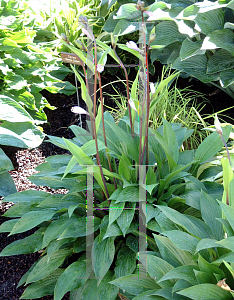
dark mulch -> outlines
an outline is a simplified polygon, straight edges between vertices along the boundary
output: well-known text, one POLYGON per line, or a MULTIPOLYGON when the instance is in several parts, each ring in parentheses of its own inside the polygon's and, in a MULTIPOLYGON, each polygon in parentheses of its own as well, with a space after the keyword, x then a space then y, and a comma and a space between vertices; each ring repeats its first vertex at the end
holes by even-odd
MULTIPOLYGON (((0 258, 0 300, 18 300, 24 291, 24 287, 17 288, 17 284, 24 273, 26 273, 33 263, 39 258, 40 254, 35 252, 34 254, 22 255, 0 258)), ((77 105, 77 101, 76 94, 68 97, 62 94, 53 95, 43 91, 43 94, 51 104, 57 107, 54 111, 46 110, 48 118, 48 124, 42 125, 46 134, 69 138, 73 138, 73 133, 68 127, 73 124, 79 125, 78 124, 77 116, 71 112, 71 107, 77 105)), ((233 105, 234 101, 229 96, 213 86, 208 86, 193 79, 190 83, 187 79, 179 78, 177 86, 183 88, 189 86, 193 89, 200 92, 205 93, 206 97, 210 102, 206 106, 202 113, 209 114, 233 105)), ((15 153, 17 149, 10 147, 3 147, 4 150, 14 163, 16 169, 12 172, 12 176, 19 177, 23 175, 25 171, 27 175, 27 164, 18 165, 15 153)), ((44 141, 41 146, 37 149, 42 157, 47 157, 53 155, 66 153, 66 151, 44 141)), ((28 232, 7 237, 7 234, 4 233, 0 235, 0 251, 9 244, 14 241, 25 237, 33 233, 34 229, 28 232)), ((0 224, 6 220, 6 218, 1 216, 7 209, 7 204, 1 205, 0 201, 0 224)), ((161 65, 155 63, 157 73, 154 78, 150 79, 155 82, 161 75, 161 65)), ((102 81, 105 84, 111 81, 112 77, 108 74, 104 74, 102 81)), ((121 82, 114 85, 123 93, 125 93, 124 85, 121 82)), ((25 184, 30 186, 27 180, 22 179, 19 184, 18 191, 25 184)), ((231 117, 234 117, 234 111, 233 109, 226 112, 225 114, 231 117)), ((48 300, 53 299, 53 296, 42 297, 41 300, 48 300)), ((75 82, 71 74, 68 78, 70 82, 75 82)), ((111 93, 111 89, 109 85, 104 91, 111 93)), ((30 149, 29 156, 26 152, 26 158, 21 159, 24 160, 30 159, 30 149)), ((130 79, 134 79, 135 74, 131 71, 130 79)), ((109 106, 113 106, 113 104, 109 102, 107 97, 106 102, 109 106)), ((18 161, 20 154, 25 155, 25 152, 18 152, 18 161)), ((62 299, 69 299, 68 294, 62 299)), ((81 106, 84 106, 81 100, 81 106)), ((35 154, 31 156, 35 158, 35 154)))

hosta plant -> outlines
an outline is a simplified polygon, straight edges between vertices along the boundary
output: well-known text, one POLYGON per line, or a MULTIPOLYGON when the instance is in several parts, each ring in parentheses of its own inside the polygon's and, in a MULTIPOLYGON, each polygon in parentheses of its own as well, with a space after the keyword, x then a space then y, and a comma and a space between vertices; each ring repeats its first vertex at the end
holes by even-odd
POLYGON ((165 1, 156 1, 152 3, 146 3, 139 1, 139 4, 130 2, 121 5, 118 11, 109 17, 104 28, 107 32, 113 32, 114 35, 122 36, 139 30, 139 24, 142 20, 141 11, 143 11, 143 15, 144 21, 147 21, 147 43, 149 40, 150 32, 156 33, 156 39, 151 45, 151 62, 158 60, 165 64, 172 64, 173 68, 183 71, 189 76, 194 77, 206 83, 211 83, 222 88, 233 97, 233 25, 234 21, 233 16, 234 2, 229 0, 225 1, 195 1, 189 0, 183 1, 167 0, 165 1))
POLYGON ((2 1, 0 10, 1 15, 0 36, 0 145, 13 146, 23 148, 28 148, 37 147, 42 141, 45 134, 36 126, 47 121, 47 117, 43 110, 45 107, 53 109, 47 100, 39 93, 44 89, 52 93, 64 93, 67 95, 74 94, 75 88, 68 82, 62 81, 66 75, 70 72, 69 68, 62 65, 62 60, 54 55, 54 53, 47 46, 47 44, 42 45, 33 41, 37 34, 32 24, 28 23, 24 14, 26 7, 20 7, 19 1, 2 1))
MULTIPOLYGON (((29 178, 36 184, 57 189, 62 188, 67 190, 66 194, 50 194, 42 191, 30 190, 9 195, 2 200, 16 203, 4 215, 13 219, 1 224, 0 232, 8 232, 12 235, 35 228, 35 232, 26 238, 10 244, 1 252, 1 256, 24 254, 40 251, 41 257, 21 279, 18 285, 27 285, 21 299, 35 299, 47 295, 54 295, 54 300, 61 300, 65 293, 70 292, 70 299, 101 299, 116 300, 130 298, 153 290, 163 294, 151 296, 152 299, 172 299, 172 290, 178 278, 173 273, 169 279, 162 278, 168 272, 179 267, 187 266, 183 274, 190 270, 190 279, 186 281, 185 274, 174 290, 182 292, 188 287, 197 283, 200 277, 211 277, 214 284, 223 279, 231 268, 227 259, 222 264, 224 270, 220 271, 218 259, 222 258, 221 254, 229 254, 229 246, 223 240, 225 232, 232 239, 232 221, 227 212, 232 208, 221 202, 224 187, 218 183, 206 180, 202 182, 197 178, 199 168, 222 149, 223 143, 218 133, 214 132, 206 138, 196 150, 180 151, 182 144, 193 132, 178 124, 171 124, 166 121, 157 130, 149 128, 150 102, 152 98, 149 80, 145 75, 148 58, 146 43, 141 58, 142 66, 130 91, 127 85, 129 105, 125 115, 117 125, 109 112, 103 113, 103 101, 102 97, 98 108, 96 99, 97 77, 101 87, 101 73, 106 62, 97 63, 96 41, 88 25, 87 20, 84 16, 81 20, 86 35, 94 42, 94 65, 89 55, 83 62, 83 68, 92 69, 95 77, 93 99, 89 85, 85 85, 89 73, 84 73, 85 80, 75 71, 81 85, 83 98, 86 102, 89 111, 79 107, 72 108, 75 113, 85 113, 89 118, 86 129, 74 125, 70 127, 75 136, 72 140, 50 136, 51 142, 70 151, 70 155, 58 155, 47 158, 46 162, 37 167, 38 173, 29 178), (131 287, 121 286, 118 282, 125 276, 131 279, 131 287), (146 251, 155 270, 149 272, 145 266, 147 260, 146 251), (213 266, 213 260, 217 261, 211 272, 205 271, 213 266), (192 269, 202 273, 192 276, 192 269), (141 94, 137 102, 137 85, 141 94), (224 250, 216 250, 218 244, 224 250), (173 232, 178 239, 173 238, 173 232)), ((227 126, 222 129, 223 138, 226 143, 233 126, 227 126)), ((105 50, 106 54, 111 53, 121 63, 115 51, 115 42, 112 49, 105 50)), ((76 50, 82 60, 84 54, 76 50)))

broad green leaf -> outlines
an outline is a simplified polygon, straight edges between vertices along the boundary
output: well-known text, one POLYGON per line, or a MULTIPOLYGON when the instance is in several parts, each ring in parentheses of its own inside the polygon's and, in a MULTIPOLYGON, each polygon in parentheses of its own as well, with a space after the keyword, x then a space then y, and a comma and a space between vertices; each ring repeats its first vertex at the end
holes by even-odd
POLYGON ((58 279, 61 275, 63 273, 64 269, 58 269, 56 270, 46 277, 28 286, 25 290, 20 299, 27 299, 40 298, 49 295, 53 295, 55 286, 58 279))
POLYGON ((116 203, 123 202, 135 202, 144 201, 144 199, 139 199, 139 188, 138 188, 134 186, 130 186, 125 188, 120 192, 120 193, 116 201, 116 203))
POLYGON ((20 218, 16 224, 14 226, 10 234, 11 235, 18 233, 24 232, 33 228, 45 221, 47 221, 51 219, 56 212, 52 210, 43 210, 39 211, 34 211, 28 212, 20 218))
POLYGON ((124 202, 116 203, 116 201, 114 200, 112 200, 109 208, 109 225, 107 226, 110 226, 121 214, 124 208, 125 204, 124 202))
POLYGON ((11 219, 13 220, 9 220, 4 222, 0 225, 0 233, 5 232, 10 232, 14 226, 15 224, 18 220, 19 219, 11 219))
POLYGON ((155 234, 153 234, 155 240, 161 254, 164 260, 165 260, 173 266, 176 267, 183 265, 192 265, 196 264, 196 263, 193 257, 189 252, 182 250, 181 250, 174 245, 167 237, 160 236, 155 234))
POLYGON ((84 285, 91 273, 92 269, 90 263, 89 263, 84 260, 78 260, 67 267, 63 273, 58 279, 58 280, 55 286, 54 295, 54 300, 61 300, 66 293, 71 290, 76 289, 83 285, 84 285))
POLYGON ((220 207, 216 200, 214 200, 211 196, 207 194, 203 191, 201 191, 200 205, 201 209, 202 218, 210 228, 214 235, 217 240, 219 240, 223 238, 224 234, 223 227, 221 223, 215 218, 221 218, 222 216, 222 212, 220 207))
POLYGON ((39 146, 42 142, 44 138, 44 136, 43 132, 30 122, 11 123, 11 122, 6 121, 1 124, 0 129, 0 144, 4 145, 8 145, 23 148, 34 148, 39 146))
POLYGON ((121 277, 125 276, 130 275, 133 273, 136 268, 136 253, 128 247, 126 246, 122 246, 117 255, 117 258, 115 264, 115 269, 114 269, 116 277, 121 277))
POLYGON ((183 41, 187 36, 186 34, 182 34, 179 32, 177 24, 173 21, 162 21, 164 22, 160 22, 155 28, 155 31, 156 35, 155 44, 160 45, 166 46, 173 43, 178 41, 182 43, 183 41))
POLYGON ((70 256, 72 254, 72 250, 68 249, 62 249, 60 250, 59 250, 53 254, 48 263, 48 259, 47 255, 44 256, 39 260, 30 273, 27 279, 26 284, 28 284, 42 279, 49 275, 59 267, 63 262, 65 258, 70 256))
POLYGON ((75 215, 73 215, 69 218, 68 214, 63 214, 58 220, 54 220, 48 227, 45 232, 44 238, 43 241, 43 247, 47 246, 49 242, 55 239, 61 239, 73 237, 80 237, 88 235, 93 233, 92 228, 91 230, 92 227, 95 232, 98 228, 100 223, 100 219, 99 218, 95 218, 89 217, 88 218, 84 217, 79 217, 75 215), (90 232, 88 231, 87 233, 87 228, 89 228, 90 232))
POLYGON ((66 139, 64 139, 65 142, 69 150, 75 157, 77 161, 80 165, 94 165, 94 163, 92 159, 84 153, 84 151, 79 147, 77 145, 66 139))
POLYGON ((63 245, 63 248, 65 244, 70 244, 71 246, 71 242, 72 242, 76 239, 74 238, 68 238, 60 240, 55 240, 51 241, 47 247, 47 252, 48 262, 53 253, 59 250, 63 245))
POLYGON ((117 12, 115 19, 123 19, 123 18, 131 20, 133 19, 134 20, 141 17, 141 13, 138 9, 137 11, 136 5, 132 3, 127 3, 129 4, 125 4, 121 5, 121 6, 117 12))
POLYGON ((163 235, 167 236, 176 247, 182 250, 188 251, 195 254, 197 243, 198 245, 199 239, 185 232, 177 230, 173 230, 171 231, 167 231, 163 232, 163 235))
POLYGON ((92 262, 95 274, 97 279, 98 285, 99 285, 103 278, 105 276, 109 269, 113 261, 115 253, 115 247, 114 242, 115 238, 107 238, 103 240, 100 243, 98 238, 99 237, 97 237, 94 242, 92 249, 92 262))
POLYGON ((4 248, 0 254, 0 256, 9 256, 23 254, 27 254, 37 252, 37 251, 42 249, 42 243, 44 231, 44 229, 39 229, 33 234, 23 239, 18 240, 13 242, 4 248))
POLYGON ((50 194, 42 191, 32 190, 26 190, 24 191, 15 193, 10 195, 6 197, 1 201, 6 202, 15 202, 13 203, 22 202, 31 202, 32 198, 33 200, 33 202, 37 202, 38 204, 44 200, 45 200, 46 197, 50 196, 50 194))
POLYGON ((129 275, 115 279, 109 283, 113 284, 127 292, 134 295, 139 295, 144 292, 155 289, 159 288, 159 287, 155 280, 146 276, 142 275, 144 274, 139 274, 139 276, 137 275, 129 275))
POLYGON ((146 300, 144 299, 151 300, 161 300, 162 298, 160 296, 158 297, 153 294, 159 290, 157 289, 153 290, 151 290, 144 292, 137 296, 131 299, 134 300, 146 300))
POLYGON ((194 269, 194 273, 196 277, 198 284, 202 284, 207 283, 216 284, 217 282, 217 280, 212 275, 208 273, 195 270, 194 269))
POLYGON ((91 300, 89 299, 96 300, 105 299, 112 300, 116 300, 117 295, 118 291, 118 288, 113 285, 109 284, 111 283, 109 282, 115 278, 114 272, 109 270, 99 285, 98 286, 97 280, 93 279, 89 279, 84 286, 78 289, 71 292, 71 296, 70 296, 72 300, 81 300, 79 299, 86 300, 91 300))
POLYGON ((163 136, 166 141, 169 148, 169 153, 172 158, 176 163, 178 162, 179 154, 179 149, 175 133, 170 124, 165 120, 163 120, 163 136))
POLYGON ((195 19, 196 24, 200 27, 201 31, 206 35, 212 33, 217 30, 225 28, 224 27, 224 12, 222 8, 218 9, 216 9, 204 12, 205 13, 198 13, 195 19))
POLYGON ((205 54, 205 50, 200 50, 202 45, 202 41, 192 41, 188 38, 187 38, 183 41, 182 46, 180 52, 180 56, 182 60, 184 60, 190 57, 197 55, 205 54))
POLYGON ((229 206, 226 204, 221 202, 219 203, 225 215, 233 230, 234 230, 234 208, 230 206, 229 206))
POLYGON ((8 172, 1 172, 0 175, 0 196, 6 197, 17 192, 15 184, 12 177, 11 176, 8 172))
POLYGON ((211 239, 202 239, 198 244, 197 243, 196 252, 198 252, 205 249, 214 248, 221 247, 217 244, 217 240, 211 239))
POLYGON ((232 30, 228 29, 219 29, 221 30, 216 30, 212 32, 210 32, 204 40, 202 47, 202 49, 210 49, 211 47, 211 42, 214 46, 213 45, 212 49, 217 48, 221 48, 228 51, 233 55, 234 53, 234 47, 232 42, 234 37, 234 34, 232 30))
POLYGON ((135 209, 136 203, 134 203, 128 202, 130 203, 126 203, 125 207, 121 214, 120 215, 117 219, 117 222, 119 226, 122 231, 124 236, 126 235, 127 231, 129 228, 132 222, 133 218, 135 214, 135 209))
POLYGON ((228 249, 229 249, 234 252, 234 237, 228 237, 220 241, 217 241, 217 245, 218 244, 228 249))
POLYGON ((208 262, 200 255, 198 257, 198 263, 200 271, 202 271, 212 275, 216 274, 220 274, 224 278, 225 276, 223 271, 219 268, 213 264, 212 264, 208 262))
POLYGON ((171 270, 175 268, 165 260, 161 258, 156 256, 157 255, 145 254, 140 252, 139 255, 139 259, 141 262, 145 267, 149 275, 158 282, 159 282, 161 278, 171 270))
POLYGON ((190 299, 199 300, 203 299, 210 300, 218 299, 221 300, 226 300, 233 299, 231 293, 217 286, 217 285, 205 283, 206 284, 201 284, 190 287, 182 291, 176 293, 183 295, 190 298, 190 299))
POLYGON ((164 275, 158 282, 161 283, 162 281, 176 279, 182 279, 186 281, 187 281, 193 285, 195 285, 198 283, 194 274, 194 270, 198 270, 198 266, 194 266, 184 265, 186 266, 181 266, 177 268, 171 270, 164 275))
POLYGON ((223 71, 230 69, 232 69, 234 65, 234 58, 230 53, 229 51, 221 49, 218 49, 209 59, 207 65, 207 72, 210 73, 215 73, 223 71))
POLYGON ((205 54, 203 55, 197 55, 190 57, 185 60, 182 60, 179 56, 173 63, 171 68, 176 69, 187 73, 191 76, 193 76, 197 78, 203 82, 207 82, 214 81, 218 80, 218 75, 217 73, 213 74, 208 74, 207 71, 207 58, 205 54))
POLYGON ((188 215, 182 214, 168 207, 162 206, 158 206, 161 211, 173 222, 181 226, 187 231, 195 236, 199 238, 208 238, 212 236, 211 231, 207 224, 197 218, 188 215))
MULTIPOLYGON (((223 142, 217 132, 214 132, 211 134, 206 138, 204 140, 199 146, 197 149, 195 156, 195 159, 199 161, 199 163, 203 163, 204 162, 210 158, 215 155, 221 150, 223 146, 223 142), (209 147, 209 145, 212 145, 212 147, 209 147)), ((225 141, 227 142, 228 139, 231 131, 231 127, 227 126, 223 128, 223 136, 225 141)))
POLYGON ((1 120, 5 120, 11 122, 32 122, 33 120, 32 118, 26 110, 18 103, 14 100, 9 97, 3 95, 1 96, 0 97, 0 118, 1 120))

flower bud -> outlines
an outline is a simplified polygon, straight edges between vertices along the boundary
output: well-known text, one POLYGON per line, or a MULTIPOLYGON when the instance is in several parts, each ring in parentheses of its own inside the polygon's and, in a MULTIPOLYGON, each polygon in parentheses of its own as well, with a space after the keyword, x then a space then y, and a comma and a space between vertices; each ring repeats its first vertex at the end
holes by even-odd
POLYGON ((217 116, 217 113, 215 116, 214 126, 215 125, 216 131, 219 135, 223 135, 221 134, 223 133, 221 125, 217 116))
POLYGON ((87 29, 88 25, 88 20, 86 16, 81 16, 83 15, 79 16, 79 22, 82 27, 87 29))
POLYGON ((156 34, 152 33, 151 32, 149 39, 150 44, 152 42, 156 39, 156 34))
POLYGON ((145 9, 145 3, 142 1, 138 1, 136 5, 136 8, 141 11, 144 11, 145 9))

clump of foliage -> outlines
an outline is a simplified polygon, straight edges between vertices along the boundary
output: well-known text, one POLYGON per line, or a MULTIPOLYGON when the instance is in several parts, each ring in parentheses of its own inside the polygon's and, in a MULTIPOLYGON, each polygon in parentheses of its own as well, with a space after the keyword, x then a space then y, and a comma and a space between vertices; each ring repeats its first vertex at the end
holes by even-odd
MULTIPOLYGON (((233 55, 233 12, 234 6, 233 1, 195 1, 189 0, 184 1, 168 0, 146 3, 142 9, 144 22, 145 20, 148 33, 153 30, 156 35, 156 39, 151 45, 152 50, 150 56, 152 62, 158 60, 165 64, 172 64, 172 68, 183 71, 189 76, 194 77, 206 83, 211 83, 217 85, 222 88, 233 97, 233 68, 234 64, 233 55)), ((109 17, 104 28, 108 32, 112 32, 116 35, 122 36, 139 30, 139 24, 142 20, 141 12, 136 7, 135 3, 123 3, 119 8, 118 11, 109 17)), ((149 40, 149 33, 146 37, 147 44, 149 40)), ((118 2, 113 0, 112 4, 118 2)))
MULTIPOLYGON (((149 127, 150 101, 153 96, 146 73, 148 59, 146 41, 140 57, 142 64, 130 91, 127 71, 116 54, 116 44, 113 39, 111 48, 95 39, 86 17, 81 17, 80 21, 83 27, 83 31, 94 44, 94 64, 91 56, 85 57, 85 53, 70 44, 66 45, 77 54, 83 63, 84 78, 74 69, 81 86, 83 98, 87 105, 87 111, 79 107, 72 108, 75 113, 85 113, 89 118, 86 129, 74 125, 70 127, 76 136, 71 140, 50 136, 51 142, 70 151, 71 155, 58 155, 47 158, 47 162, 37 167, 38 174, 31 176, 31 180, 38 185, 46 185, 56 189, 63 188, 68 190, 66 195, 30 190, 12 194, 3 199, 16 203, 4 215, 13 219, 0 225, 0 232, 8 232, 12 235, 37 227, 36 233, 9 245, 1 252, 1 256, 24 254, 42 250, 41 257, 20 280, 19 284, 28 286, 20 299, 33 299, 52 294, 55 300, 59 300, 70 290, 70 299, 132 299, 136 300, 148 298, 153 299, 199 299, 205 295, 206 299, 233 299, 232 291, 223 289, 221 282, 234 287, 232 263, 233 259, 233 225, 234 208, 227 200, 227 196, 232 197, 229 187, 234 183, 228 182, 227 188, 214 181, 198 179, 202 166, 222 149, 223 143, 222 138, 226 144, 233 127, 228 125, 208 136, 199 146, 197 150, 178 151, 193 131, 178 124, 165 121, 157 130, 149 127), (125 115, 117 125, 109 112, 103 113, 103 98, 97 108, 97 80, 101 89, 101 76, 105 63, 105 58, 97 61, 97 44, 104 47, 105 55, 109 54, 120 63, 126 75, 128 107, 125 115), (88 70, 95 73, 93 100, 90 91, 85 64, 88 70), (138 102, 138 89, 140 93, 138 102)), ((142 8, 139 1, 138 9, 142 8)))
MULTIPOLYGON (((56 56, 46 44, 40 44, 37 35, 37 31, 33 29, 36 25, 23 16, 27 9, 26 5, 22 7, 20 2, 15 0, 7 1, 2 0, 0 3, 1 21, 0 30, 0 145, 4 145, 25 148, 37 147, 43 140, 44 136, 43 132, 37 126, 48 121, 44 110, 45 107, 53 109, 46 99, 39 93, 44 89, 52 93, 62 93, 69 95, 75 93, 75 88, 68 82, 61 81, 71 70, 64 66, 63 67, 61 59, 56 56), (37 37, 37 43, 33 40, 37 37)), ((1 189, 0 196, 6 196, 16 190, 13 182, 7 173, 13 166, 9 163, 8 159, 1 150, 1 170, 5 172, 0 174, 1 189)))

